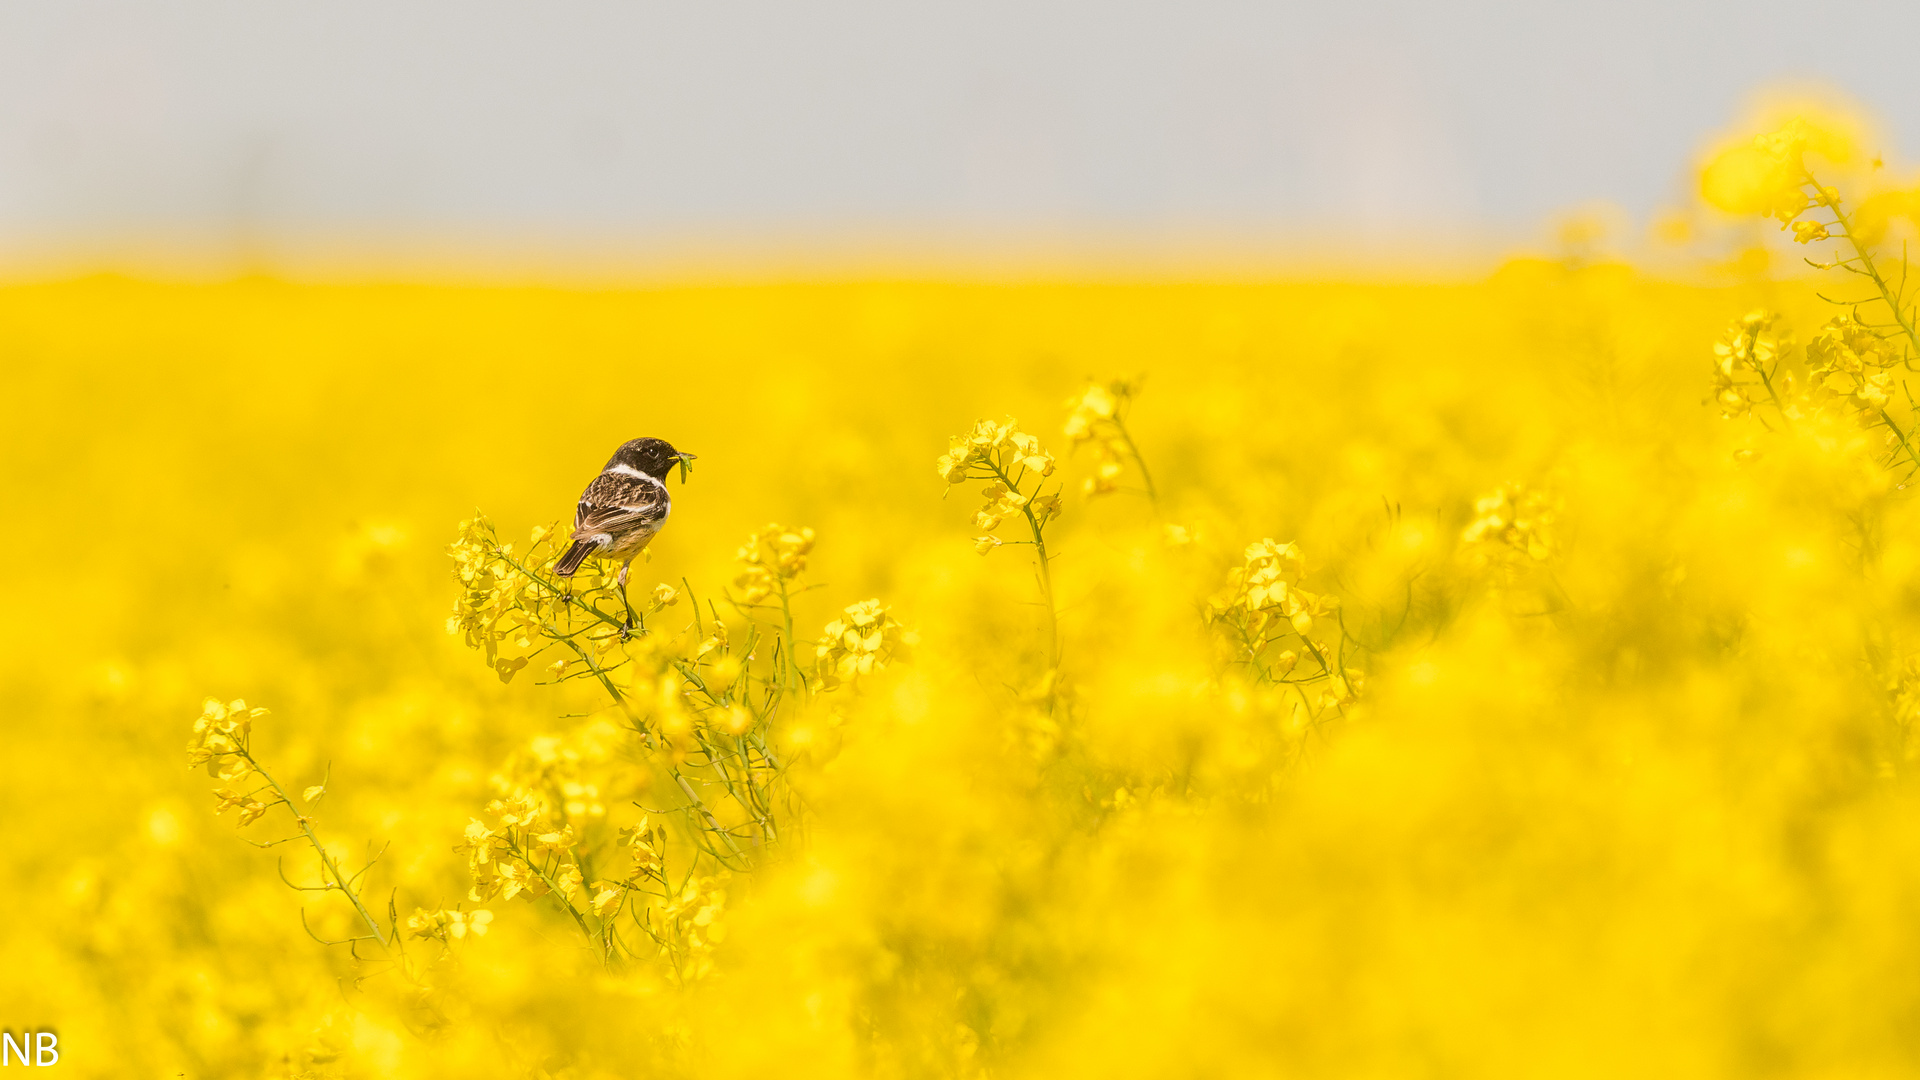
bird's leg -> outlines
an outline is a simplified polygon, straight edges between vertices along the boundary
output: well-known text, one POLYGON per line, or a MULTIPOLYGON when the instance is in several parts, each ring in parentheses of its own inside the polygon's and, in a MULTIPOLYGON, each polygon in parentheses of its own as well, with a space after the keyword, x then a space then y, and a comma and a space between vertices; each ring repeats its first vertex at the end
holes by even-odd
POLYGON ((644 630, 644 625, 640 623, 628 598, 627 587, 628 578, 632 560, 631 555, 623 564, 617 578, 623 601, 627 614, 626 631, 630 633, 637 628, 644 630))

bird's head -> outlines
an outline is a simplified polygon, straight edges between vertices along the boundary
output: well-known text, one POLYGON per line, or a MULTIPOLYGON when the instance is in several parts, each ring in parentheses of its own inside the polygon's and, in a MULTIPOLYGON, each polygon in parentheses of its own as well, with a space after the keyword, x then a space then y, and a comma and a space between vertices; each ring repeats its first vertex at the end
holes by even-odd
POLYGON ((695 455, 677 450, 665 440, 654 438, 641 438, 622 443, 608 463, 608 467, 623 465, 663 481, 676 466, 682 468, 682 480, 685 481, 690 462, 695 459, 695 455))

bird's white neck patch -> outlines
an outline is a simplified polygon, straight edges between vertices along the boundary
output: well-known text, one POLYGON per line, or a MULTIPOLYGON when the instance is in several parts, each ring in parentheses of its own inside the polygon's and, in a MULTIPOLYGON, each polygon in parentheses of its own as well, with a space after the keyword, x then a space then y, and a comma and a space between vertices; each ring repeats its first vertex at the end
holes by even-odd
POLYGON ((657 486, 664 486, 659 479, 634 468, 623 463, 617 463, 607 467, 604 472, 630 476, 650 481, 657 486))

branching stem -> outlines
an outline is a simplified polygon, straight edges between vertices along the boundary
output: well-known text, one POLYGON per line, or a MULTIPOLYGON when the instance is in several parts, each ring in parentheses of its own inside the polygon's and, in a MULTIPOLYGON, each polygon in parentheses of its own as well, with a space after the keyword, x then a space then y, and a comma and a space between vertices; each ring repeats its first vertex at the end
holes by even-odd
POLYGON ((384 948, 390 943, 373 915, 367 910, 357 893, 347 884, 350 879, 341 873, 334 858, 319 840, 311 827, 311 819, 299 813, 289 794, 250 752, 246 745, 237 743, 236 751, 271 787, 279 799, 285 804, 318 856, 327 875, 331 876, 330 888, 337 889, 346 895, 376 940, 384 948))
MULTIPOLYGON (((1040 582, 1047 616, 1049 669, 1059 667, 1060 653, 1057 613, 1054 590, 1050 569, 1050 559, 1044 540, 1044 526, 1032 509, 1033 500, 1039 493, 1040 485, 1036 485, 1034 492, 1024 496, 1020 509, 1029 526, 1035 548, 1040 582)), ((993 476, 1013 491, 1019 492, 1018 485, 999 464, 988 459, 986 463, 993 476)))

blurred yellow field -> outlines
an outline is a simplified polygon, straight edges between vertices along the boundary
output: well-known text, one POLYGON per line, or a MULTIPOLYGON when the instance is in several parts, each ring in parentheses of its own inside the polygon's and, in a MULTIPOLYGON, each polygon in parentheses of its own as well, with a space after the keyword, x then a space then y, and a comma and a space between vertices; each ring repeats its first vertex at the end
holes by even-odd
POLYGON ((1920 1066, 1913 714, 1920 642, 1920 532, 1899 337, 1847 338, 1809 282, 1693 286, 1575 260, 1514 262, 1486 281, 1454 285, 830 283, 615 291, 83 281, 0 289, 11 616, 0 633, 8 733, 2 1018, 59 1036, 63 1067, 80 1076, 1596 1076, 1907 1075, 1920 1066), (630 592, 647 626, 628 635, 602 572, 563 597, 544 572, 578 493, 618 442, 644 434, 700 455, 630 592))

